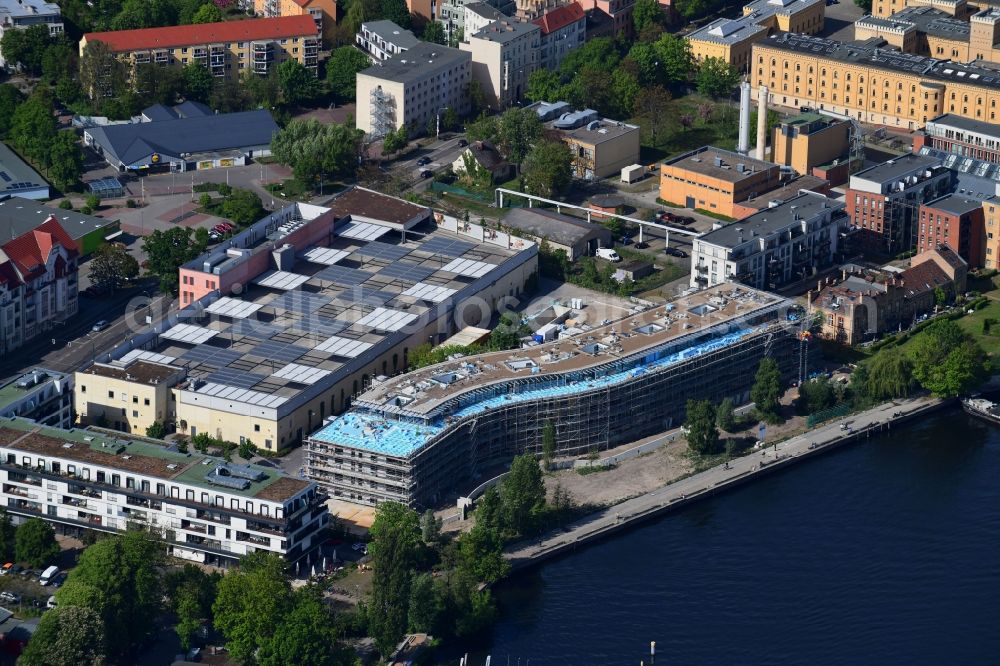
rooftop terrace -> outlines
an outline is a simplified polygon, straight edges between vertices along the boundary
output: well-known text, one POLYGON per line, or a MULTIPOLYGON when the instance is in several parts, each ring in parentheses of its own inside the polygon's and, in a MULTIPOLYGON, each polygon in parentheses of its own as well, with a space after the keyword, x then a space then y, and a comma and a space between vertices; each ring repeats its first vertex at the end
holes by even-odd
POLYGON ((654 371, 730 345, 775 322, 751 321, 788 303, 778 296, 727 283, 687 296, 667 304, 585 332, 574 337, 519 350, 482 354, 454 360, 402 375, 374 386, 355 401, 353 410, 328 422, 312 438, 406 458, 423 447, 456 421, 507 404, 569 395, 623 382, 637 375, 654 371), (535 380, 519 384, 517 380, 535 380))

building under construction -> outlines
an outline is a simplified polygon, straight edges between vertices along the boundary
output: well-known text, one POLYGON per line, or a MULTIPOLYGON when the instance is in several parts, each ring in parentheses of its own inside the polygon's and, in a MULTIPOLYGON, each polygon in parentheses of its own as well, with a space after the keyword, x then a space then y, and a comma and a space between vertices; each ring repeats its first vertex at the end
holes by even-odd
POLYGON ((350 412, 330 420, 308 440, 306 463, 309 476, 341 499, 369 505, 392 499, 413 506, 433 505, 491 468, 525 452, 540 452, 546 423, 554 425, 558 453, 570 456, 605 450, 679 425, 684 419, 688 398, 745 402, 761 358, 775 357, 786 380, 803 373, 809 352, 788 312, 792 303, 772 294, 726 283, 584 333, 523 349, 461 358, 394 378, 362 394, 350 412))

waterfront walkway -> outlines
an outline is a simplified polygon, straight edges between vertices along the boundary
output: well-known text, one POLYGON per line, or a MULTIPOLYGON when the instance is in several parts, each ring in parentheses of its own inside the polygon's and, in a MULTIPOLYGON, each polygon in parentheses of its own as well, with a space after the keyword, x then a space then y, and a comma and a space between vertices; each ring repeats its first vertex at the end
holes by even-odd
POLYGON ((911 420, 943 406, 946 402, 930 397, 922 397, 895 401, 821 425, 805 433, 709 469, 593 514, 537 539, 515 543, 504 553, 515 569, 529 566, 658 515, 748 481, 760 475, 781 469, 797 461, 849 442, 885 432, 902 422, 911 420))

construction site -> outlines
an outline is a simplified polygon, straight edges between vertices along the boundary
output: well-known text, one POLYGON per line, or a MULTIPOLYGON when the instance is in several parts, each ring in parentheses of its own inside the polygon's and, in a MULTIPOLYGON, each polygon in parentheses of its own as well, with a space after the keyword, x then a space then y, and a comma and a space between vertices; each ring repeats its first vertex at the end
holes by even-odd
POLYGON ((683 424, 687 399, 746 401, 761 358, 776 358, 785 380, 804 374, 811 351, 790 311, 793 303, 776 295, 727 282, 573 336, 514 350, 459 358, 378 383, 357 398, 350 412, 330 420, 308 439, 306 460, 307 474, 341 500, 370 505, 393 499, 415 507, 434 506, 523 452, 541 453, 543 431, 549 422, 554 427, 557 455, 582 455, 609 449, 683 424))

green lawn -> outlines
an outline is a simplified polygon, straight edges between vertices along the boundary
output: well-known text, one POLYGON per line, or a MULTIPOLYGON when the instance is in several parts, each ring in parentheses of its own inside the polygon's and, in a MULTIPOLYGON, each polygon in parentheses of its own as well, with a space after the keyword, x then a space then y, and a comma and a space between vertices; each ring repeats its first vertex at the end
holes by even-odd
POLYGON ((992 300, 988 305, 978 310, 972 314, 968 314, 956 320, 957 324, 979 342, 983 349, 992 356, 1000 356, 1000 302, 992 300), (991 326, 990 334, 983 334, 983 321, 988 318, 997 322, 991 326))

